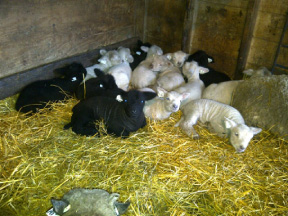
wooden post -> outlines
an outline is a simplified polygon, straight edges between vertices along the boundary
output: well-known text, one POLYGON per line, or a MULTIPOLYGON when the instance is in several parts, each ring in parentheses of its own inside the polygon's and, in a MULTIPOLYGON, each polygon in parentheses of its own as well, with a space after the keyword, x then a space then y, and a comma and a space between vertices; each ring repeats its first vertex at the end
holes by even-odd
POLYGON ((243 77, 243 73, 242 73, 245 68, 247 62, 248 56, 250 50, 253 34, 257 16, 257 14, 261 0, 249 0, 248 4, 248 8, 245 23, 242 39, 240 47, 239 52, 236 69, 234 77, 234 79, 240 79, 243 77))
POLYGON ((196 8, 197 0, 187 0, 186 3, 186 9, 184 23, 182 41, 181 48, 183 52, 190 53, 191 49, 191 45, 193 37, 193 29, 196 13, 196 8))

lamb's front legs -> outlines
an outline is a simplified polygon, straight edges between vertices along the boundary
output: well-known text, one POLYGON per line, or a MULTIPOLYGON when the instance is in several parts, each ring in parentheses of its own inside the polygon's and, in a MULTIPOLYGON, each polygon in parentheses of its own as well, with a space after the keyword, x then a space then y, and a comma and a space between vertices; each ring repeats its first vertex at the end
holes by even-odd
POLYGON ((195 130, 193 127, 194 123, 195 125, 197 121, 197 118, 196 117, 188 119, 188 120, 183 117, 181 117, 181 118, 175 125, 175 127, 181 126, 180 127, 186 134, 194 139, 199 139, 199 135, 195 130))

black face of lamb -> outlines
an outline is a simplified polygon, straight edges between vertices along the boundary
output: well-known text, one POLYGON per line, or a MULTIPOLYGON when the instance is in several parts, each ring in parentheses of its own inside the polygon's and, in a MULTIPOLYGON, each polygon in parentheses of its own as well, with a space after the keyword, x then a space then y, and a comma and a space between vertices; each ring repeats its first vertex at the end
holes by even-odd
POLYGON ((83 65, 79 63, 74 62, 66 66, 59 68, 55 69, 54 72, 56 74, 62 76, 63 79, 68 80, 74 82, 82 82, 84 76, 85 77, 87 73, 87 72, 83 65))
POLYGON ((189 56, 187 60, 187 62, 196 61, 199 65, 200 66, 204 67, 208 67, 209 61, 209 59, 213 61, 209 63, 214 63, 214 59, 213 57, 208 55, 205 51, 201 50, 199 50, 194 53, 190 55, 189 56))

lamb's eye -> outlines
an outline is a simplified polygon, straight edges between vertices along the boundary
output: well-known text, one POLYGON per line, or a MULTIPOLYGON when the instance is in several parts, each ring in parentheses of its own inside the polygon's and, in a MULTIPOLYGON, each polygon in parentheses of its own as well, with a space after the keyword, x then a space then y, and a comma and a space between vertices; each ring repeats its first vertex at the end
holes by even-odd
POLYGON ((144 103, 144 100, 141 100, 141 103, 144 103))
POLYGON ((125 99, 124 102, 127 102, 127 99, 125 99))
POLYGON ((234 133, 236 134, 234 135, 238 137, 240 135, 238 133, 234 133))
POLYGON ((171 99, 168 97, 165 99, 169 101, 171 99))

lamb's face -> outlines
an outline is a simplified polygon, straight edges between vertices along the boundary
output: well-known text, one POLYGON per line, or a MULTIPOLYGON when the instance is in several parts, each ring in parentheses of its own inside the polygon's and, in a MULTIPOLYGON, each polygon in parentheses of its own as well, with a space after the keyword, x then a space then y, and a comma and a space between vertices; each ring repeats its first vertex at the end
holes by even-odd
POLYGON ((152 63, 150 65, 150 69, 153 71, 157 72, 162 70, 170 66, 172 66, 172 63, 164 56, 154 56, 153 59, 152 63))
POLYGON ((164 96, 164 103, 165 109, 169 112, 177 112, 179 109, 181 103, 182 95, 181 95, 178 93, 173 91, 171 92, 167 92, 164 96))
POLYGON ((136 91, 137 90, 133 90, 131 91, 130 91, 126 94, 122 96, 123 99, 122 103, 126 104, 125 105, 125 109, 127 116, 131 117, 132 118, 138 118, 142 113, 143 115, 143 108, 145 104, 145 98, 142 92, 136 91))
POLYGON ((122 62, 121 58, 119 54, 116 50, 113 50, 109 51, 100 58, 98 60, 101 64, 108 65, 106 66, 112 67, 112 66, 120 64, 122 62))
POLYGON ((252 139, 254 134, 250 127, 246 126, 248 125, 241 124, 236 125, 236 126, 231 128, 230 132, 230 136, 229 138, 230 142, 237 152, 244 152, 249 144, 250 140, 252 139))
POLYGON ((177 67, 182 67, 184 63, 188 56, 188 54, 187 54, 182 51, 178 51, 176 52, 171 55, 171 62, 177 67))

